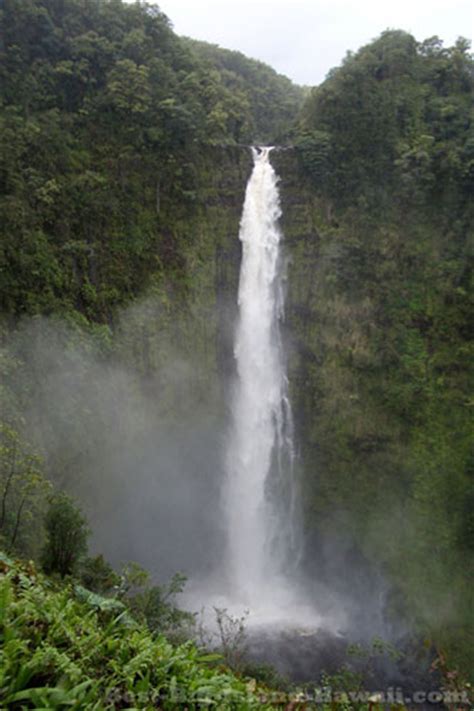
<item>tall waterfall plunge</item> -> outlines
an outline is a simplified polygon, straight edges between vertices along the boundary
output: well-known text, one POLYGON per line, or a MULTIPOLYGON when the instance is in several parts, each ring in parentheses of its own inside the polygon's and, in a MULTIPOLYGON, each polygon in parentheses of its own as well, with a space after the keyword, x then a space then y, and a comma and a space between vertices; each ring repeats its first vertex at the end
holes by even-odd
POLYGON ((306 591, 296 579, 302 540, 294 457, 292 416, 288 393, 288 384, 280 331, 284 304, 284 265, 281 253, 282 234, 278 222, 281 215, 277 176, 270 162, 271 148, 253 149, 254 167, 247 185, 239 235, 242 245, 242 254, 238 298, 239 313, 236 327, 234 350, 237 370, 231 401, 231 417, 225 452, 221 503, 227 542, 223 557, 212 573, 193 581, 185 596, 191 609, 201 606, 208 629, 215 627, 214 610, 227 609, 231 615, 247 613, 246 626, 254 630, 310 628, 316 629, 322 621, 306 591))
POLYGON ((294 474, 294 459, 291 409, 287 392, 287 381, 280 334, 280 324, 283 314, 282 261, 280 252, 281 234, 278 223, 281 214, 278 187, 278 179, 269 159, 271 148, 253 149, 254 168, 247 185, 239 236, 242 243, 242 258, 238 296, 239 316, 235 339, 237 374, 232 403, 232 419, 225 464, 224 504, 228 535, 228 574, 233 594, 249 606, 256 602, 264 591, 281 589, 289 571, 290 561, 294 562, 298 552, 299 543, 294 474))

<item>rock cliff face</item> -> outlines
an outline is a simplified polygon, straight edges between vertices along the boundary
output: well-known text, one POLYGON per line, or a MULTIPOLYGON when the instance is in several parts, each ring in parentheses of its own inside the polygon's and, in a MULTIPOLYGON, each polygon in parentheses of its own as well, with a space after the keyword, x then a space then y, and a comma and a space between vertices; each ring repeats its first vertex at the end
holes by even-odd
MULTIPOLYGON (((302 488, 305 537, 304 574, 318 604, 330 615, 336 608, 350 605, 353 613, 350 623, 355 634, 375 634, 384 631, 385 585, 381 577, 377 557, 364 536, 364 522, 377 495, 378 463, 390 461, 390 449, 376 428, 389 428, 382 415, 377 415, 377 404, 364 399, 364 356, 367 360, 371 312, 362 296, 352 294, 353 286, 349 278, 344 288, 336 288, 341 242, 347 233, 333 220, 330 204, 317 196, 305 177, 295 151, 274 151, 271 160, 280 178, 284 261, 286 268, 286 304, 283 334, 288 363, 290 393, 295 421, 298 468, 302 488), (367 480, 364 486, 358 486, 365 476, 367 480), (341 576, 342 565, 347 575, 341 576)), ((194 254, 208 254, 205 259, 188 258, 196 267, 190 276, 186 307, 191 315, 184 339, 194 366, 202 374, 200 407, 204 401, 209 412, 219 417, 220 437, 225 436, 225 420, 228 413, 229 390, 235 370, 233 343, 241 249, 238 234, 245 184, 251 168, 251 156, 245 149, 232 149, 219 156, 212 178, 212 191, 200 218, 194 254)), ((218 467, 213 486, 218 488, 220 472, 218 467)))

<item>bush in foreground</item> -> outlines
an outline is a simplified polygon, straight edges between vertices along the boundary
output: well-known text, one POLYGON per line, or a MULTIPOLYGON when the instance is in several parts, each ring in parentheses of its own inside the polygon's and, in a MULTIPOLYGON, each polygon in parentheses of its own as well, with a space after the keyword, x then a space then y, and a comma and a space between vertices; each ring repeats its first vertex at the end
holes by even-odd
POLYGON ((120 610, 108 600, 94 595, 77 597, 73 586, 54 583, 36 571, 33 565, 15 563, 5 558, 0 559, 0 707, 9 709, 40 708, 56 709, 63 708, 97 710, 118 708, 163 709, 189 708, 254 709, 274 708, 261 699, 253 683, 240 679, 224 668, 216 668, 217 654, 205 655, 191 642, 174 647, 163 636, 153 637, 149 630, 132 619, 126 609, 120 610))

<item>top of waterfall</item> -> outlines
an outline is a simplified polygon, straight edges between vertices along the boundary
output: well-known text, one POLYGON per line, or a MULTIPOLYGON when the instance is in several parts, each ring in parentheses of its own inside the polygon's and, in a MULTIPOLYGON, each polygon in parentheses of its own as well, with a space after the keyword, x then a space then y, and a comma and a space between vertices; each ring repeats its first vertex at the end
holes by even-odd
POLYGON ((274 150, 275 146, 251 146, 252 152, 254 159, 256 159, 262 157, 268 157, 269 153, 273 150, 274 150))
POLYGON ((288 146, 280 145, 263 146, 261 145, 253 145, 249 146, 242 146, 245 147, 250 147, 252 151, 253 156, 256 157, 264 155, 268 156, 271 151, 279 152, 284 151, 292 150, 296 147, 293 145, 286 145, 288 146))

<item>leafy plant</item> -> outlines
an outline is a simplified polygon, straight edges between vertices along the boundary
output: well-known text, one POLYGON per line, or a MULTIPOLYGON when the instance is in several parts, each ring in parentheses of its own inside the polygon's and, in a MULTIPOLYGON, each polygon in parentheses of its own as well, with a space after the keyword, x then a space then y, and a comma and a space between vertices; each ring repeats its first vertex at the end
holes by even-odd
POLYGON ((118 588, 118 598, 124 601, 134 616, 145 623, 152 632, 164 634, 171 640, 178 641, 190 638, 195 622, 194 614, 178 608, 175 601, 176 596, 183 591, 186 581, 186 577, 179 573, 175 574, 168 584, 160 586, 151 582, 149 573, 136 563, 129 563, 123 570, 118 588))
POLYGON ((9 709, 42 708, 73 708, 79 710, 99 710, 125 707, 170 710, 185 706, 191 711, 207 706, 225 709, 268 709, 276 707, 263 701, 259 688, 249 689, 247 682, 225 669, 216 670, 209 665, 209 659, 191 643, 173 646, 162 635, 151 635, 147 627, 127 617, 126 612, 97 605, 96 595, 75 597, 72 587, 61 584, 53 584, 33 567, 0 557, 0 705, 9 709))

